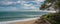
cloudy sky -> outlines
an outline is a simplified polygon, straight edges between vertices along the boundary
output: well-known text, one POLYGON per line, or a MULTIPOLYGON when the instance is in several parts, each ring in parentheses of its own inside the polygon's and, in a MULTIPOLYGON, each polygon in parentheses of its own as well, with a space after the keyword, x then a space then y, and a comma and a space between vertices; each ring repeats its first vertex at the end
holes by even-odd
POLYGON ((40 5, 44 3, 44 0, 0 0, 0 11, 22 11, 20 10, 24 11, 22 10, 29 10, 27 11, 32 10, 39 10, 39 7, 42 6, 40 5))

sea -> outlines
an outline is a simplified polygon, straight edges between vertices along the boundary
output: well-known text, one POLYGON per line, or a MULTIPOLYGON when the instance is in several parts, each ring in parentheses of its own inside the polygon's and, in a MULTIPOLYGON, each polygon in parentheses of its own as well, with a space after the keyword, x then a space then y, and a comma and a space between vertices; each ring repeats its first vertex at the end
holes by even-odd
POLYGON ((48 12, 22 12, 16 11, 18 12, 12 11, 13 12, 9 11, 5 11, 7 12, 0 12, 0 24, 1 24, 6 21, 12 21, 17 20, 21 20, 33 18, 39 17, 45 14, 48 14, 48 12))

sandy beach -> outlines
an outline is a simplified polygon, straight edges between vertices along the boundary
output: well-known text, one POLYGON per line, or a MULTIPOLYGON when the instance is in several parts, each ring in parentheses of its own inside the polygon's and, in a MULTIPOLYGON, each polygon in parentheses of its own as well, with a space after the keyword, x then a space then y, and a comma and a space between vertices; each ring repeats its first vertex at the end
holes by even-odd
POLYGON ((35 24, 33 23, 37 20, 32 20, 28 21, 18 22, 10 23, 13 24, 35 24))
POLYGON ((13 22, 8 24, 34 24, 34 22, 38 19, 36 18, 37 19, 26 20, 28 21, 24 21, 18 22, 20 21, 17 22, 13 22))

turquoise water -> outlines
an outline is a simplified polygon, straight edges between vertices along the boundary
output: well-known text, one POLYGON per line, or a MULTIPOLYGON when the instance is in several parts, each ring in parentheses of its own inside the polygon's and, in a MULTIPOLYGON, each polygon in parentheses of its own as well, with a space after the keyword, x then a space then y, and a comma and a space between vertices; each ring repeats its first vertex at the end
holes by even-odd
POLYGON ((0 12, 0 21, 6 21, 17 20, 29 18, 34 18, 41 15, 45 14, 49 14, 46 12, 0 12))

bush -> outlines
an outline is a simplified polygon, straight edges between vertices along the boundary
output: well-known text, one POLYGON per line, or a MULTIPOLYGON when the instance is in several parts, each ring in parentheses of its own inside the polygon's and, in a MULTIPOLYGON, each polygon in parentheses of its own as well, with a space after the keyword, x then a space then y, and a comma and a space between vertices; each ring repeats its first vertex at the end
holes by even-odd
POLYGON ((60 13, 55 13, 53 14, 43 15, 42 18, 47 20, 52 24, 60 24, 60 13))

